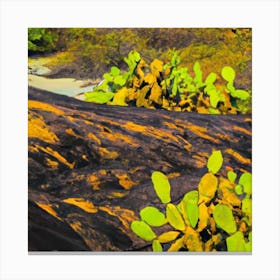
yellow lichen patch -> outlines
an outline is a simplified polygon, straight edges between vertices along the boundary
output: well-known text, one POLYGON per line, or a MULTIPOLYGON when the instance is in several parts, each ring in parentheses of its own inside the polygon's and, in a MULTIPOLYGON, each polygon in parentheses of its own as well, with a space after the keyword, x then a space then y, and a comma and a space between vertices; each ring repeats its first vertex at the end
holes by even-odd
POLYGON ((84 120, 84 123, 88 125, 93 125, 93 122, 86 120, 84 120))
POLYGON ((249 165, 251 164, 251 160, 242 156, 237 152, 230 148, 229 148, 225 150, 226 153, 233 156, 233 157, 241 163, 244 164, 249 164, 249 165))
POLYGON ((119 184, 125 189, 129 189, 135 185, 137 184, 135 183, 129 179, 130 178, 126 175, 122 175, 124 176, 120 176, 119 179, 119 184))
POLYGON ((209 155, 208 153, 204 152, 197 152, 198 155, 207 159, 208 159, 209 155))
POLYGON ((37 145, 33 146, 32 145, 28 145, 28 151, 33 152, 38 152, 39 150, 37 145))
POLYGON ((28 118, 28 137, 31 138, 37 138, 47 143, 52 144, 53 144, 60 140, 59 139, 56 135, 55 133, 51 132, 41 116, 34 114, 29 113, 28 118))
POLYGON ((192 158, 194 158, 196 160, 195 163, 196 167, 201 168, 205 167, 206 163, 207 163, 207 159, 198 155, 193 155, 192 158))
POLYGON ((205 167, 209 156, 209 154, 205 152, 197 152, 197 154, 191 157, 195 159, 196 159, 196 165, 198 168, 202 168, 205 167))
POLYGON ((76 132, 75 134, 72 128, 69 128, 65 130, 66 133, 70 135, 74 136, 78 137, 77 136, 76 132))
POLYGON ((134 142, 136 141, 134 140, 130 137, 126 135, 120 133, 116 133, 112 132, 110 133, 102 132, 99 134, 101 138, 106 138, 113 142, 119 141, 124 142, 129 145, 133 146, 134 147, 139 147, 139 144, 134 142))
POLYGON ((137 166, 132 168, 129 170, 130 175, 131 174, 133 174, 146 168, 142 166, 137 166))
POLYGON ((146 127, 141 125, 139 125, 135 123, 131 122, 127 122, 124 126, 126 129, 131 130, 137 132, 144 132, 146 131, 146 127))
POLYGON ((106 176, 107 172, 105 169, 102 169, 98 171, 99 174, 104 176, 105 174, 106 176))
POLYGON ((70 122, 74 122, 74 120, 76 119, 71 116, 66 116, 66 117, 70 122))
POLYGON ((185 143, 184 148, 185 149, 188 151, 190 151, 192 146, 192 144, 188 141, 182 137, 181 136, 177 136, 178 140, 179 139, 185 143))
POLYGON ((99 124, 97 123, 100 122, 105 123, 111 127, 114 126, 119 127, 123 122, 122 120, 114 121, 110 119, 110 117, 101 116, 97 115, 91 113, 91 119, 95 120, 95 122, 90 122, 90 124, 95 124, 93 125, 101 131, 107 130, 105 131, 112 133, 112 130, 107 126, 99 124))
MULTIPOLYGON (((88 114, 84 113, 79 113, 79 116, 82 118, 87 119, 88 118, 88 114)), ((91 114, 92 116, 96 116, 92 113, 91 114)))
POLYGON ((29 100, 28 103, 28 108, 31 109, 37 109, 49 112, 51 112, 57 115, 64 115, 64 112, 53 106, 49 104, 37 101, 31 100, 29 100))
POLYGON ((176 136, 175 136, 171 133, 164 130, 153 128, 155 127, 147 127, 148 131, 149 131, 148 135, 164 141, 164 142, 169 143, 172 141, 178 143, 180 143, 179 142, 176 136))
POLYGON ((46 164, 50 167, 54 169, 56 169, 58 167, 59 163, 56 161, 54 161, 48 158, 46 158, 46 164))
POLYGON ((208 135, 207 132, 207 128, 206 128, 199 126, 191 124, 189 124, 185 127, 188 129, 192 132, 200 137, 211 141, 212 142, 216 143, 220 143, 220 140, 212 137, 213 136, 208 135))
POLYGON ((164 121, 163 124, 169 128, 172 129, 176 130, 183 134, 184 133, 184 129, 180 127, 179 127, 173 123, 168 122, 164 121))
POLYGON ((225 166, 226 170, 229 171, 234 171, 232 167, 230 166, 225 166))
POLYGON ((129 209, 122 208, 118 206, 111 207, 101 206, 98 209, 118 218, 124 227, 130 231, 130 224, 134 221, 138 219, 133 211, 129 209))
POLYGON ((109 151, 108 149, 100 147, 98 150, 100 155, 102 159, 115 159, 119 157, 119 153, 115 151, 109 151))
POLYGON ((52 204, 48 204, 44 203, 36 202, 37 205, 45 211, 59 220, 61 220, 62 222, 62 220, 58 215, 54 209, 52 208, 52 204))
POLYGON ((119 179, 119 183, 123 188, 127 190, 134 186, 135 184, 136 186, 136 183, 132 181, 128 175, 124 171, 120 170, 113 170, 112 173, 119 179))
POLYGON ((181 175, 179 172, 173 172, 175 173, 171 173, 167 175, 167 178, 170 179, 178 177, 181 175))
POLYGON ((89 161, 87 155, 83 154, 82 157, 83 160, 88 161, 89 161))
POLYGON ((94 125, 101 130, 99 131, 106 131, 108 133, 113 133, 111 129, 107 126, 98 124, 94 125))
POLYGON ((84 180, 86 177, 86 175, 84 174, 75 174, 74 176, 75 180, 80 181, 84 180))
POLYGON ((98 177, 99 176, 97 176, 94 174, 93 174, 89 176, 87 180, 92 186, 93 190, 99 190, 100 188, 100 181, 98 177))
POLYGON ((246 122, 250 122, 251 124, 252 120, 251 118, 245 118, 244 122, 245 121, 246 122))
POLYGON ((236 142, 239 140, 237 139, 231 139, 229 135, 225 134, 217 133, 215 135, 219 138, 223 140, 229 141, 232 142, 236 142))
POLYGON ((245 173, 249 171, 243 168, 239 168, 239 170, 241 173, 245 173))
POLYGON ((233 130, 241 132, 247 135, 252 136, 252 132, 244 128, 237 126, 233 126, 233 130))
POLYGON ((191 145, 192 146, 190 143, 189 145, 185 145, 183 148, 188 151, 192 150, 191 149, 191 145))
POLYGON ((128 193, 118 192, 113 192, 111 193, 106 197, 111 198, 121 198, 126 196, 127 194, 128 193))
POLYGON ((95 141, 98 145, 102 145, 101 144, 100 138, 99 140, 93 133, 88 133, 88 135, 87 136, 91 139, 95 141))
POLYGON ((124 125, 124 129, 125 128, 132 131, 139 132, 147 136, 149 136, 163 141, 167 143, 169 143, 172 141, 176 143, 179 143, 178 138, 171 133, 163 129, 157 129, 151 126, 144 126, 136 124, 132 122, 128 122, 124 125))
POLYGON ((74 231, 78 232, 82 230, 81 225, 82 224, 78 221, 74 222, 69 224, 74 231))
POLYGON ((56 151, 55 151, 49 147, 41 147, 41 146, 37 148, 41 149, 44 152, 54 157, 59 161, 70 168, 71 169, 73 169, 75 164, 76 163, 70 163, 61 155, 56 151))
POLYGON ((85 200, 82 198, 68 198, 63 200, 61 200, 65 203, 69 204, 74 205, 80 208, 86 212, 90 213, 94 213, 98 212, 98 208, 93 205, 90 201, 85 200))

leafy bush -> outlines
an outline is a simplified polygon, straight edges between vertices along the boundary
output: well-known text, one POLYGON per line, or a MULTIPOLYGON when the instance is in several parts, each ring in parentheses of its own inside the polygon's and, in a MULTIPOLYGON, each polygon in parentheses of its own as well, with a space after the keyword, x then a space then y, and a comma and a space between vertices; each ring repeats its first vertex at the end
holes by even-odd
POLYGON ((58 36, 49 29, 43 28, 28 28, 28 51, 36 53, 36 52, 40 53, 49 52, 56 50, 56 43, 58 39, 58 36))
POLYGON ((193 190, 185 194, 179 203, 175 204, 171 202, 171 197, 170 195, 171 187, 167 177, 162 173, 158 171, 153 172, 151 177, 155 192, 160 200, 165 206, 165 212, 162 212, 154 206, 148 206, 140 210, 140 220, 131 222, 131 229, 137 236, 146 241, 152 242, 152 250, 158 252, 163 251, 163 247, 170 251, 219 251, 242 252, 248 252, 252 251, 252 198, 251 174, 247 172, 241 174, 237 183, 237 174, 232 170, 227 173, 227 179, 219 173, 223 163, 223 157, 221 151, 213 151, 207 162, 208 173, 203 176, 199 182, 197 190, 193 190), (159 228, 168 230, 164 232, 159 228), (161 233, 156 235, 156 231, 161 233))
POLYGON ((193 68, 194 76, 191 75, 187 67, 180 66, 180 57, 176 51, 172 52, 169 61, 166 63, 158 59, 154 59, 149 65, 143 60, 138 52, 133 51, 124 59, 129 69, 123 72, 117 67, 113 66, 110 72, 103 74, 104 82, 98 86, 91 92, 86 93, 86 101, 101 103, 106 103, 112 105, 136 105, 137 107, 156 108, 160 108, 168 110, 181 111, 216 114, 228 114, 245 113, 250 112, 251 109, 248 102, 251 98, 250 92, 240 89, 236 89, 234 83, 236 73, 233 68, 229 66, 222 67, 221 76, 225 81, 218 81, 218 74, 211 72, 203 81, 203 74, 198 60, 194 63, 193 68))
MULTIPOLYGON (((75 76, 97 79, 101 77, 103 73, 107 72, 111 66, 116 66, 123 70, 126 66, 124 60, 131 49, 140 51, 143 58, 149 65, 155 57, 164 61, 169 55, 170 49, 178 49, 181 59, 181 64, 187 66, 192 72, 192 66, 198 59, 203 67, 203 73, 219 72, 223 65, 232 65, 238 74, 236 80, 239 87, 246 88, 251 88, 251 51, 252 39, 251 29, 211 28, 39 28, 54 38, 55 50, 70 52, 74 59, 71 70, 75 72, 75 76)), ((42 48, 42 42, 35 42, 31 39, 29 45, 30 54, 34 53, 34 47, 36 52, 46 53, 52 51, 47 48, 42 48)))

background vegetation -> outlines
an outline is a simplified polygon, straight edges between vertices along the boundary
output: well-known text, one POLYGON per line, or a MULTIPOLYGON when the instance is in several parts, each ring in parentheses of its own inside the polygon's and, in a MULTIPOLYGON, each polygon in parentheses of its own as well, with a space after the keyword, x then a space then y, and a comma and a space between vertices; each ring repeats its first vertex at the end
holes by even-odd
POLYGON ((238 88, 251 89, 251 59, 252 39, 251 29, 228 28, 136 28, 29 28, 28 33, 28 46, 29 56, 48 55, 55 53, 58 54, 52 63, 51 61, 51 66, 58 68, 54 75, 81 78, 89 78, 98 79, 113 66, 116 66, 123 70, 126 66, 124 59, 131 50, 139 51, 143 59, 148 63, 157 58, 166 62, 172 51, 177 50, 181 59, 180 63, 185 66, 191 69, 195 61, 199 60, 205 78, 210 72, 220 73, 222 68, 226 65, 233 67, 237 74, 235 82, 238 88))

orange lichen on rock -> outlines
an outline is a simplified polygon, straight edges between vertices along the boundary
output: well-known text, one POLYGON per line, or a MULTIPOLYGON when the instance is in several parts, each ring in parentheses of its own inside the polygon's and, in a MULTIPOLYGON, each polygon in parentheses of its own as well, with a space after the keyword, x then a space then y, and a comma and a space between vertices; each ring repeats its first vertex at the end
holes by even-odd
POLYGON ((100 138, 99 140, 93 133, 88 133, 88 135, 87 136, 91 139, 95 141, 98 145, 102 145, 101 144, 100 138))
POLYGON ((104 169, 102 169, 98 171, 98 174, 103 175, 103 176, 107 174, 107 171, 104 169))
POLYGON ((243 168, 239 168, 238 170, 242 173, 245 173, 249 171, 243 168))
POLYGON ((239 140, 235 139, 231 139, 229 135, 220 133, 216 133, 216 136, 221 139, 224 140, 232 142, 236 142, 239 140))
POLYGON ((183 134, 184 133, 184 129, 180 127, 179 128, 176 124, 164 121, 163 124, 169 128, 175 130, 176 130, 183 134))
POLYGON ((175 173, 171 173, 167 175, 167 178, 170 179, 178 177, 181 175, 179 172, 173 172, 175 173))
POLYGON ((201 168, 205 167, 206 163, 207 163, 207 159, 205 159, 205 158, 198 155, 192 155, 192 158, 196 160, 195 161, 196 167, 201 168))
POLYGON ((137 166, 135 167, 134 167, 130 169, 129 168, 129 173, 132 174, 133 174, 139 171, 142 171, 146 168, 142 166, 137 166))
POLYGON ((87 125, 93 125, 93 122, 92 122, 88 120, 84 120, 84 123, 87 125))
POLYGON ((251 118, 247 118, 243 121, 248 122, 250 122, 251 124, 252 120, 251 118))
POLYGON ((29 100, 28 103, 28 108, 31 109, 38 109, 44 111, 51 112, 57 115, 64 115, 64 112, 53 106, 49 104, 37 101, 31 100, 29 100))
POLYGON ((99 177, 94 174, 93 174, 89 176, 87 180, 92 186, 93 190, 99 190, 100 188, 100 182, 99 177))
POLYGON ((186 125, 187 130, 188 129, 195 134, 200 137, 211 141, 212 142, 216 143, 220 143, 220 140, 216 138, 214 138, 211 136, 207 134, 207 128, 206 128, 199 126, 191 124, 187 124, 189 125, 186 125))
POLYGON ((49 147, 44 148, 46 147, 37 146, 37 148, 42 150, 44 152, 52 156, 62 163, 67 166, 71 169, 73 169, 75 164, 76 163, 70 163, 61 155, 56 151, 55 151, 49 147))
POLYGON ((102 180, 105 181, 106 179, 107 171, 104 169, 102 169, 95 172, 88 176, 87 181, 88 183, 92 185, 93 190, 100 190, 100 185, 102 180))
POLYGON ((233 156, 234 158, 243 164, 247 164, 249 165, 251 164, 251 160, 247 158, 244 157, 237 152, 233 150, 230 148, 229 148, 225 150, 226 153, 233 156))
POLYGON ((62 220, 58 215, 54 209, 52 208, 52 204, 37 202, 36 203, 39 207, 45 211, 59 220, 63 221, 62 220))
POLYGON ((56 169, 58 167, 59 163, 56 161, 54 161, 48 158, 46 158, 46 162, 48 166, 54 169, 56 169))
POLYGON ((250 136, 252 136, 252 132, 244 128, 237 126, 233 126, 233 130, 241 132, 250 136))
POLYGON ((134 221, 138 219, 134 212, 132 210, 128 209, 122 208, 119 206, 108 207, 106 206, 100 206, 99 209, 100 210, 105 212, 112 216, 114 216, 118 218, 122 224, 126 229, 130 230, 130 224, 134 221))
POLYGON ((127 194, 127 192, 113 192, 111 193, 106 197, 111 198, 121 198, 126 196, 127 194))
POLYGON ((101 147, 98 150, 100 155, 102 159, 115 159, 119 157, 119 153, 115 151, 109 151, 108 149, 101 147))
POLYGON ((66 133, 73 136, 78 137, 78 135, 74 132, 72 128, 69 128, 65 130, 66 133))
POLYGON ((59 139, 56 135, 55 133, 51 132, 49 128, 44 121, 42 117, 38 115, 33 113, 29 113, 28 116, 28 137, 31 138, 37 138, 42 140, 47 143, 52 144, 53 144, 60 140, 59 139))
POLYGON ((131 146, 135 147, 139 147, 139 144, 135 142, 132 138, 126 135, 116 132, 112 132, 108 133, 106 132, 102 132, 99 134, 101 137, 102 138, 106 138, 113 142, 120 141, 122 144, 123 142, 131 146))
POLYGON ((83 160, 88 161, 89 161, 87 155, 83 154, 82 157, 83 160))
POLYGON ((225 166, 225 169, 228 171, 234 171, 232 167, 230 166, 225 166))
POLYGON ((146 132, 146 128, 148 127, 140 125, 139 125, 135 123, 129 121, 128 123, 127 121, 125 125, 124 123, 124 127, 129 130, 137 132, 146 132))
POLYGON ((74 120, 76 119, 71 116, 66 116, 66 117, 70 122, 74 122, 74 120))
POLYGON ((131 188, 132 187, 138 183, 132 181, 128 175, 128 174, 124 173, 126 172, 122 170, 113 170, 112 173, 119 179, 119 183, 123 188, 127 190, 131 188))
POLYGON ((74 222, 69 224, 74 231, 79 232, 82 230, 81 225, 82 224, 78 221, 74 222))
POLYGON ((171 133, 163 129, 158 129, 154 127, 150 126, 145 126, 139 125, 135 123, 131 122, 127 122, 127 123, 123 125, 125 129, 130 130, 135 132, 139 132, 143 134, 144 135, 158 139, 168 143, 172 142, 179 143, 179 142, 176 136, 175 136, 171 133))
POLYGON ((167 143, 173 142, 178 143, 180 143, 179 142, 176 136, 175 137, 172 133, 165 131, 167 130, 161 129, 157 129, 153 127, 147 127, 147 128, 149 132, 149 136, 152 136, 167 143))
POLYGON ((177 136, 178 140, 179 139, 185 144, 184 147, 185 150, 190 151, 192 146, 192 144, 181 136, 177 136))
POLYGON ((98 208, 93 205, 90 201, 85 200, 82 198, 69 198, 62 200, 65 204, 66 203, 73 205, 74 205, 80 208, 86 212, 90 213, 94 213, 98 212, 98 208))

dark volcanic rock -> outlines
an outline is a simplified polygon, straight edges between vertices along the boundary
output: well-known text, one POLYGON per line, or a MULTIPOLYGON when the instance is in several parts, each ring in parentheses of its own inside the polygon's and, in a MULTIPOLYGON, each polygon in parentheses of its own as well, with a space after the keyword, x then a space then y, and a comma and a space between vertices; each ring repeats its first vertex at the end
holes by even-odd
POLYGON ((28 216, 28 235, 29 251, 88 251, 90 250, 86 245, 83 239, 65 222, 61 221, 45 212, 33 202, 28 201, 28 206, 29 211, 28 216))
POLYGON ((237 172, 251 171, 251 115, 201 115, 193 113, 180 113, 140 108, 111 106, 88 103, 63 96, 29 88, 29 137, 28 141, 29 151, 28 155, 29 161, 29 250, 117 251, 150 250, 149 244, 136 237, 130 230, 130 223, 138 217, 139 210, 148 205, 153 205, 163 209, 160 202, 154 193, 150 177, 153 171, 162 171, 169 177, 172 188, 172 200, 175 204, 187 191, 196 188, 201 176, 207 171, 206 166, 207 159, 213 150, 221 150, 224 157, 223 174, 231 167, 237 172))

